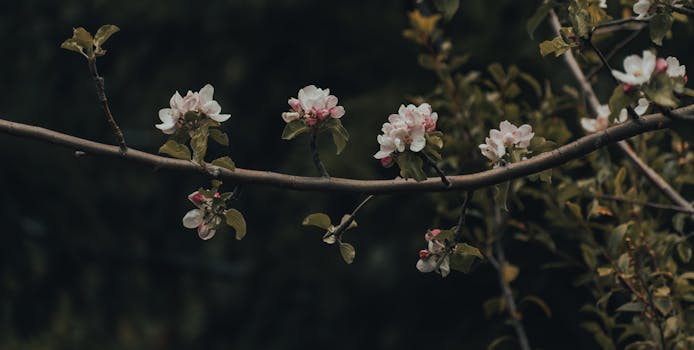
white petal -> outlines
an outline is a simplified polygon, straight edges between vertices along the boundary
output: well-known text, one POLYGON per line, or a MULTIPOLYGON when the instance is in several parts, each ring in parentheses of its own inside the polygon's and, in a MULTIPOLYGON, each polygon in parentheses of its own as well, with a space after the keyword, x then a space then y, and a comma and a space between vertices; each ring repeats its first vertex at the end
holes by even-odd
POLYGON ((416 267, 420 272, 427 273, 434 271, 436 267, 436 263, 435 259, 429 258, 425 260, 421 259, 417 262, 416 267))
POLYGON ((445 277, 450 273, 449 256, 446 256, 443 261, 439 267, 439 271, 443 278, 444 277, 445 277))
POLYGON ((585 131, 589 133, 593 133, 597 131, 597 126, 596 128, 597 123, 596 119, 588 118, 581 118, 580 122, 582 127, 585 131))
POLYGON ((650 103, 648 99, 644 98, 640 98, 638 101, 638 106, 634 108, 634 111, 640 116, 646 113, 647 110, 650 105, 650 103))
POLYGON ((217 101, 212 100, 207 102, 203 104, 200 111, 208 115, 215 115, 220 113, 221 111, 221 107, 217 101))
POLYGON ((203 104, 203 105, 213 100, 214 89, 212 85, 208 84, 207 84, 199 91, 200 103, 203 104))
POLYGON ((229 119, 231 115, 229 114, 219 114, 215 115, 209 115, 210 118, 220 123, 225 121, 229 119))
POLYGON ((195 228, 196 228, 202 224, 203 220, 203 211, 199 209, 193 209, 186 213, 182 220, 183 224, 183 226, 190 229, 195 228))

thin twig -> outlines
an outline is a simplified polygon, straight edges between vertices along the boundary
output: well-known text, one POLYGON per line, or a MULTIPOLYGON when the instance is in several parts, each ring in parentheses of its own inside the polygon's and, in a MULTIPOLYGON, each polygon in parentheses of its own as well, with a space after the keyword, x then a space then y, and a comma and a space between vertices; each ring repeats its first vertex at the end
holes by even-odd
MULTIPOLYGON (((633 32, 623 40, 616 44, 605 57, 608 61, 611 58, 639 35, 643 30, 647 26, 643 25, 633 32)), ((591 80, 604 66, 602 61, 587 74, 586 79, 591 80)))
POLYGON ((678 13, 683 14, 690 16, 694 16, 694 9, 682 6, 670 6, 670 7, 673 11, 678 13))
POLYGON ((641 206, 674 211, 686 213, 690 214, 694 214, 694 210, 689 209, 678 206, 665 204, 655 203, 627 198, 608 195, 595 195, 595 198, 627 203, 641 206))
POLYGON ((437 174, 440 178, 442 183, 447 187, 450 187, 451 185, 450 181, 447 178, 445 174, 442 170, 438 165, 435 160, 430 157, 429 155, 424 152, 419 152, 422 158, 430 167, 434 169, 437 174))
MULTIPOLYGON (((626 141, 621 141, 616 144, 619 148, 653 185, 654 185, 667 197, 673 202, 678 205, 685 208, 694 209, 694 207, 676 191, 655 171, 641 160, 626 141)), ((563 55, 566 63, 581 87, 588 99, 589 104, 591 108, 596 114, 601 105, 591 85, 582 71, 573 53, 569 50, 563 55)), ((550 14, 550 18, 552 26, 557 34, 561 27, 559 20, 555 12, 551 9, 550 14)), ((643 118, 638 122, 642 122, 643 118)))
POLYGON ((317 128, 313 127, 311 132, 311 136, 310 145, 312 156, 313 161, 316 167, 321 174, 321 176, 327 178, 331 178, 320 158, 318 150, 316 141, 318 132, 317 128))
MULTIPOLYGON (((263 185, 300 191, 345 192, 380 194, 388 193, 461 191, 479 189, 537 173, 559 166, 569 161, 585 156, 594 151, 616 142, 647 132, 667 128, 672 125, 672 120, 657 113, 641 117, 639 121, 628 121, 580 138, 565 145, 526 160, 493 169, 472 174, 448 176, 447 179, 452 183, 450 187, 441 186, 441 180, 437 177, 418 182, 401 179, 381 180, 373 180, 338 178, 309 177, 238 168, 233 171, 210 164, 205 166, 219 169, 216 177, 238 183, 263 185)), ((0 132, 24 138, 33 139, 68 148, 72 151, 78 150, 93 156, 103 156, 112 157, 152 166, 158 169, 166 169, 190 172, 212 176, 209 171, 190 161, 163 157, 130 148, 126 154, 122 154, 118 147, 79 138, 43 128, 0 119, 0 132)), ((672 111, 672 113, 694 115, 694 104, 672 111)))
POLYGON ((496 269, 499 285, 502 291, 502 295, 506 301, 508 312, 510 316, 512 325, 514 329, 522 350, 532 350, 528 338, 522 322, 522 318, 517 308, 514 296, 509 284, 504 273, 504 269, 507 263, 502 242, 503 231, 501 214, 499 206, 494 205, 494 226, 493 231, 495 234, 494 242, 495 260, 492 266, 496 269))
POLYGON ((463 229, 465 222, 466 213, 469 205, 471 203, 474 192, 473 190, 467 192, 464 200, 461 206, 461 210, 456 229, 454 236, 456 242, 461 242, 463 229))
POLYGON ((341 234, 356 218, 357 213, 371 200, 376 197, 373 195, 369 195, 355 208, 345 221, 341 223, 335 229, 333 233, 334 236, 339 237, 341 234))
POLYGON ((127 146, 122 132, 115 120, 111 112, 105 90, 103 77, 99 76, 96 64, 96 58, 91 58, 87 60, 90 72, 95 83, 96 91, 99 101, 113 132, 118 140, 121 153, 127 152, 127 146))

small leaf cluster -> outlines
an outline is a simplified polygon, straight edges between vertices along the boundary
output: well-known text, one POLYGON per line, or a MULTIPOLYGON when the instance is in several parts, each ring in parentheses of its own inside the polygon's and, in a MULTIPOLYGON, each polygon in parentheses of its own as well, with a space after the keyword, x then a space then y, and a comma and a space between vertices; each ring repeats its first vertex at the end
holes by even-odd
POLYGON ((327 131, 331 133, 333 141, 336 147, 336 154, 340 154, 346 146, 349 139, 349 133, 344 127, 340 119, 330 118, 318 121, 313 125, 309 125, 306 119, 302 118, 302 119, 293 120, 285 125, 282 134, 282 139, 287 140, 291 140, 302 134, 311 132, 312 133, 319 134, 327 131))
POLYGON ((89 60, 93 60, 101 56, 105 55, 107 51, 103 49, 102 45, 115 33, 120 30, 116 25, 108 24, 100 27, 94 36, 82 27, 73 28, 73 36, 62 43, 61 48, 79 53, 87 59, 89 60))
POLYGON ((355 248, 350 244, 343 241, 343 236, 345 232, 358 226, 356 221, 349 214, 345 214, 338 225, 333 225, 329 216, 323 213, 314 213, 307 216, 302 223, 303 226, 314 226, 326 230, 322 238, 324 242, 330 245, 337 244, 342 258, 347 264, 351 264, 354 260, 356 253, 355 248))

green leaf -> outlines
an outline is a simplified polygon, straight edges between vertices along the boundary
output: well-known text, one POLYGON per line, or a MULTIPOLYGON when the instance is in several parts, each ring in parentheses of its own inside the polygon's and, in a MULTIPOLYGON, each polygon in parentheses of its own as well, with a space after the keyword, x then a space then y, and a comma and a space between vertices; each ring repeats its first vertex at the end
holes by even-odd
POLYGON ((459 7, 460 0, 434 0, 434 5, 438 11, 442 13, 445 21, 450 21, 457 11, 459 7))
POLYGON ((347 264, 351 264, 353 262, 356 253, 354 248, 351 244, 347 243, 340 243, 340 247, 339 247, 341 255, 343 259, 347 264))
POLYGON ((644 311, 644 305, 640 302, 629 302, 622 305, 616 309, 616 311, 621 312, 640 312, 644 311))
POLYGON ((460 243, 455 246, 451 255, 449 264, 451 269, 462 272, 467 273, 471 272, 476 263, 484 259, 484 257, 478 248, 472 246, 466 243, 460 243))
POLYGON ((227 156, 226 156, 215 159, 210 163, 213 165, 218 166, 233 171, 235 170, 235 164, 231 158, 227 156))
POLYGON ((213 140, 219 144, 224 146, 228 146, 229 145, 229 141, 228 136, 227 134, 218 129, 209 129, 209 135, 213 140))
POLYGON ((423 162, 419 155, 415 153, 408 151, 402 152, 404 153, 399 153, 395 159, 400 169, 400 176, 406 179, 412 178, 419 182, 427 179, 426 175, 422 168, 423 162))
POLYGON ((666 75, 668 74, 655 74, 653 79, 647 85, 642 87, 642 90, 648 99, 649 99, 658 105, 673 108, 678 106, 679 101, 674 94, 674 90, 673 80, 666 75))
POLYGON ((331 132, 333 140, 336 146, 337 150, 336 154, 340 154, 344 149, 349 139, 349 134, 342 124, 340 120, 338 119, 331 118, 324 123, 324 127, 328 129, 331 132))
POLYGON ((99 49, 103 43, 107 41, 112 35, 121 29, 115 25, 110 24, 106 24, 101 26, 97 31, 94 37, 94 45, 99 49))
POLYGON ((676 247, 677 252, 679 257, 682 262, 687 263, 691 260, 692 254, 692 248, 688 241, 683 241, 679 243, 678 243, 676 247))
POLYGON ((78 27, 73 29, 73 38, 78 45, 83 48, 87 56, 91 56, 93 51, 94 40, 91 34, 82 27, 78 27))
POLYGON ((314 213, 309 215, 303 220, 302 225, 307 226, 312 225, 310 226, 315 226, 327 230, 331 225, 331 221, 328 215, 321 213, 314 213))
POLYGON ((191 160, 191 155, 189 150, 187 146, 179 143, 173 140, 168 140, 165 144, 160 147, 159 153, 163 153, 179 159, 187 160, 191 160))
POLYGON ((614 180, 615 192, 616 195, 621 196, 624 194, 622 187, 624 180, 626 179, 627 171, 626 167, 621 167, 618 171, 616 175, 614 180))
POLYGON ((286 140, 290 140, 297 136, 310 130, 310 127, 301 120, 294 120, 288 123, 287 123, 282 133, 282 139, 286 140))
POLYGON ((500 345, 505 342, 509 341, 513 342, 515 340, 512 336, 508 335, 504 335, 506 336, 501 336, 495 339, 488 345, 487 350, 494 350, 500 345))
MULTIPOLYGON (((358 225, 356 221, 357 220, 352 220, 348 226, 343 230, 345 231, 350 230, 357 227, 358 225)), ((350 214, 344 214, 340 222, 340 224, 342 224, 347 221, 350 217, 350 214)))
POLYGON ((553 39, 549 41, 544 41, 539 44, 540 52, 543 57, 551 53, 554 53, 555 57, 559 57, 567 51, 573 46, 567 44, 561 36, 558 36, 553 39))
POLYGON ((528 34, 532 40, 534 38, 534 33, 538 26, 542 23, 549 12, 553 8, 554 3, 550 1, 542 3, 537 9, 533 15, 528 21, 526 27, 528 34))
POLYGON ((480 259, 484 259, 484 256, 479 249, 466 243, 458 243, 454 248, 454 254, 469 255, 476 257, 480 259))
POLYGON ((85 57, 86 58, 88 58, 82 47, 78 45, 78 44, 74 38, 71 38, 67 39, 62 43, 60 47, 67 50, 73 51, 79 53, 85 57))
POLYGON ((621 249, 624 241, 624 237, 627 231, 631 224, 631 221, 623 224, 618 225, 608 236, 607 243, 607 250, 611 256, 615 256, 621 249))
POLYGON ((197 163, 202 163, 206 154, 207 150, 207 146, 209 131, 207 127, 200 127, 194 131, 190 143, 191 147, 193 151, 193 161, 197 163))
POLYGON ((649 23, 649 27, 650 37, 653 43, 659 46, 663 45, 662 44, 662 40, 670 30, 673 23, 673 19, 670 13, 656 13, 650 20, 649 23))
POLYGON ((226 218, 226 223, 233 228, 236 232, 236 239, 240 240, 245 237, 246 233, 246 223, 244 218, 242 214, 237 210, 232 208, 225 211, 224 214, 226 218))
POLYGON ((497 63, 493 63, 489 65, 487 69, 492 76, 496 83, 500 86, 501 86, 505 85, 507 81, 506 76, 506 74, 501 64, 497 63))

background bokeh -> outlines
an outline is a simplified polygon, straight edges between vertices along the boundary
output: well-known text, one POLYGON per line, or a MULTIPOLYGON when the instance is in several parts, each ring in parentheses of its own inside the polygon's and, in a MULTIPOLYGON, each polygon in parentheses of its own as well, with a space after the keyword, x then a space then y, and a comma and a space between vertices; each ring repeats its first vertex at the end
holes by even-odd
MULTIPOLYGON (((468 276, 457 272, 445 279, 416 271, 417 251, 424 247, 423 234, 435 218, 435 203, 429 195, 416 194, 378 197, 361 214, 358 228, 347 235, 358 251, 354 265, 344 265, 336 249, 321 242, 321 231, 299 226, 304 215, 321 210, 336 218, 349 211, 363 196, 334 193, 302 193, 247 185, 241 199, 233 204, 245 214, 250 231, 244 241, 235 241, 230 232, 221 232, 210 241, 201 241, 195 232, 181 227, 181 218, 191 207, 185 196, 209 182, 201 176, 165 171, 111 159, 73 156, 73 151, 0 134, 0 349, 346 349, 485 348, 490 341, 513 330, 500 317, 484 320, 482 304, 488 298, 499 294, 494 271, 484 265, 468 276)), ((223 126, 232 139, 229 151, 239 167, 308 175, 317 175, 309 156, 307 137, 289 143, 280 139, 287 99, 308 83, 330 88, 348 111, 343 120, 353 139, 341 157, 335 157, 329 137, 320 140, 323 158, 332 175, 359 179, 395 177, 395 169, 384 169, 371 157, 378 147, 375 138, 382 122, 410 95, 427 93, 435 84, 435 76, 417 66, 417 48, 402 37, 409 1, 242 0, 210 1, 21 0, 4 2, 0 22, 3 53, 0 59, 0 117, 103 142, 114 142, 98 104, 85 62, 79 55, 58 48, 76 25, 93 31, 104 23, 117 24, 122 30, 107 42, 108 55, 98 61, 115 116, 132 147, 154 153, 166 138, 152 126, 174 91, 197 90, 208 82, 215 86, 215 97, 233 118, 223 126)), ((559 60, 540 58, 536 43, 525 33, 525 22, 535 10, 536 1, 498 0, 468 0, 446 29, 457 48, 473 54, 469 68, 483 69, 490 62, 513 63, 558 87, 574 83, 559 60)), ((577 326, 582 316, 576 311, 590 296, 572 286, 572 271, 544 271, 538 266, 548 258, 543 251, 512 241, 507 250, 510 260, 521 267, 521 278, 513 287, 545 299, 553 311, 551 320, 532 305, 523 311, 530 339, 537 349, 595 349, 590 337, 577 326)), ((665 43, 669 54, 685 53, 686 47, 665 43)), ((548 29, 543 24, 536 37, 548 38, 548 29)), ((598 91, 609 93, 609 84, 598 91)), ((676 29, 691 32, 691 26, 676 29)))

